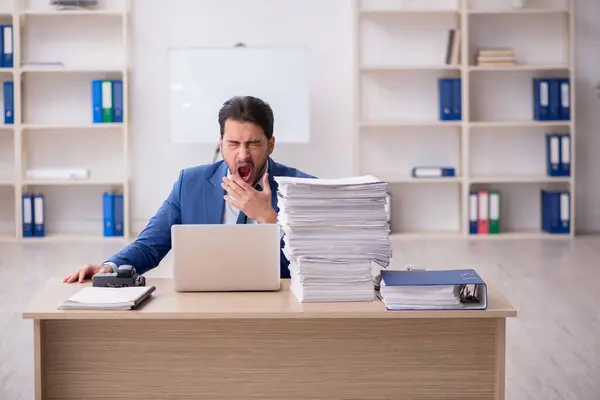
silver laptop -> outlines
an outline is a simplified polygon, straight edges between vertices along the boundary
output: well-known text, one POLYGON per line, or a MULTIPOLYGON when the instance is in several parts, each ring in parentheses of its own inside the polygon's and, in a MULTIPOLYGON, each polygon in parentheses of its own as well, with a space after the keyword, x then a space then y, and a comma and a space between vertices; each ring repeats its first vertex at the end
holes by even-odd
POLYGON ((278 290, 280 286, 280 228, 278 224, 208 225, 174 225, 171 230, 172 240, 174 288, 178 291, 263 291, 278 290))

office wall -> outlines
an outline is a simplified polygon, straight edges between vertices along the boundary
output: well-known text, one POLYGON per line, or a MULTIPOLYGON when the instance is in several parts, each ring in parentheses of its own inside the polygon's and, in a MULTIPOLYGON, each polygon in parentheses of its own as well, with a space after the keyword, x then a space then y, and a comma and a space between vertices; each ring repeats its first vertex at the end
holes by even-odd
MULTIPOLYGON (((311 68, 312 127, 310 144, 278 144, 273 156, 276 160, 321 177, 333 177, 348 174, 352 167, 352 102, 351 91, 353 83, 352 66, 352 2, 347 0, 168 0, 138 0, 133 2, 132 37, 133 42, 132 105, 132 221, 134 231, 139 231, 167 195, 181 168, 211 162, 215 146, 171 144, 168 129, 167 47, 172 46, 233 45, 239 41, 251 46, 282 45, 308 45, 312 53, 311 68)), ((215 124, 215 145, 219 134, 215 124)))
MULTIPOLYGON (((172 144, 169 137, 167 105, 167 49, 169 45, 232 45, 240 41, 253 45, 309 45, 315 57, 313 64, 311 142, 305 145, 278 145, 274 155, 276 159, 322 177, 335 177, 352 173, 352 104, 353 70, 352 1, 346 0, 134 0, 132 31, 133 48, 132 103, 132 219, 134 231, 139 231, 167 195, 181 168, 212 161, 213 146, 172 144)), ((600 4, 597 0, 578 0, 577 21, 576 99, 577 103, 577 166, 576 190, 578 231, 600 231, 600 188, 592 174, 600 169, 600 158, 595 154, 600 147, 600 100, 595 87, 600 78, 600 4)))

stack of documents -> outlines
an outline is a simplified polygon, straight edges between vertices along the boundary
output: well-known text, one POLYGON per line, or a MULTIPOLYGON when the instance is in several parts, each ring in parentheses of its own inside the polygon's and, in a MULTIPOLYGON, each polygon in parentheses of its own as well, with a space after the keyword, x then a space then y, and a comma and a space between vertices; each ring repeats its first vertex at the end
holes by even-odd
POLYGON ((147 287, 122 287, 118 288, 100 287, 86 287, 59 305, 58 309, 85 310, 127 310, 137 308, 155 289, 154 285, 147 287))
POLYGON ((381 278, 380 296, 388 310, 407 310, 476 309, 485 309, 487 305, 487 286, 473 269, 460 270, 415 271, 393 270, 381 270, 381 278))
POLYGON ((291 289, 301 302, 316 301, 368 301, 374 299, 373 268, 372 262, 385 266, 389 264, 391 253, 389 238, 390 229, 386 207, 387 184, 372 176, 340 179, 315 179, 284 177, 275 177, 278 187, 279 222, 284 232, 284 254, 290 261, 291 289))

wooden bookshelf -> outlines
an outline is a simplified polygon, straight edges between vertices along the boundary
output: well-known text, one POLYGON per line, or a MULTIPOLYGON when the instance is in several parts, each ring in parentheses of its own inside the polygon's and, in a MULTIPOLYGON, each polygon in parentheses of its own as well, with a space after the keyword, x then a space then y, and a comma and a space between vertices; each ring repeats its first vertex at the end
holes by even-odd
POLYGON ((354 27, 355 128, 353 157, 355 174, 373 174, 388 182, 391 194, 392 239, 436 239, 459 238, 490 239, 571 239, 575 234, 575 113, 574 0, 550 0, 541 8, 510 8, 506 0, 443 0, 398 2, 397 8, 389 9, 393 3, 382 0, 355 0, 354 27), (558 76, 570 78, 570 120, 538 121, 533 119, 532 78, 558 76), (501 233, 488 235, 469 235, 469 193, 479 188, 501 191, 501 202, 509 204, 501 206, 501 233), (539 189, 559 187, 570 191, 570 235, 548 234, 541 231, 539 189), (545 133, 569 133, 571 138, 571 175, 566 177, 550 177, 545 174, 545 133), (462 120, 457 121, 439 121, 437 79, 444 77, 461 77, 462 120), (512 48, 517 60, 515 65, 475 65, 475 54, 479 48, 512 48), (409 175, 413 166, 455 167, 457 176, 452 178, 414 179, 409 175), (457 65, 445 63, 449 29, 460 31, 460 59, 457 65), (511 168, 504 168, 498 157, 498 151, 506 151, 511 168), (520 149, 516 152, 507 151, 510 146, 520 149), (549 41, 544 35, 553 35, 549 41))

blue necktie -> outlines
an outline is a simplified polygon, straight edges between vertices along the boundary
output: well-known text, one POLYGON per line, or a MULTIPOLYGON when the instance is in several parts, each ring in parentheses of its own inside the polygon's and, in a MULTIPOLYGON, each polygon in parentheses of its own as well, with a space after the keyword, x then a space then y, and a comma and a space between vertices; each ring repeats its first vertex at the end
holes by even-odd
MULTIPOLYGON (((243 212, 240 209, 236 223, 237 224, 246 224, 247 222, 247 215, 243 212)), ((258 191, 262 191, 262 187, 260 184, 256 184, 254 188, 258 191)))

